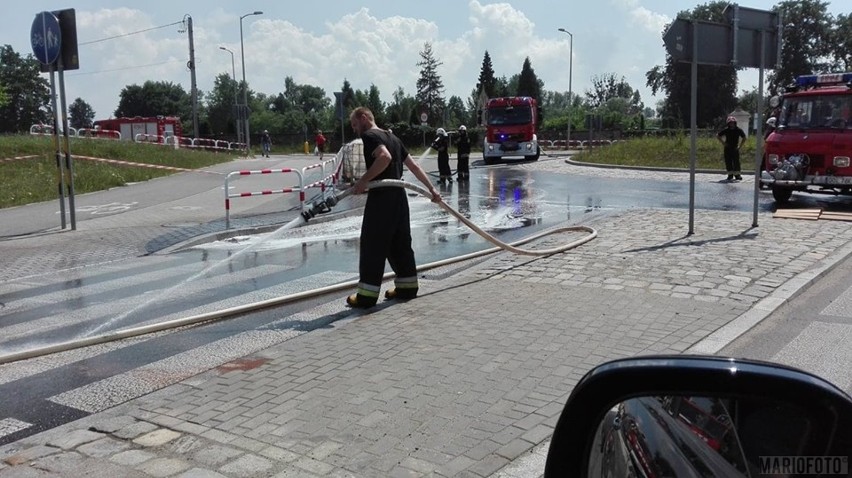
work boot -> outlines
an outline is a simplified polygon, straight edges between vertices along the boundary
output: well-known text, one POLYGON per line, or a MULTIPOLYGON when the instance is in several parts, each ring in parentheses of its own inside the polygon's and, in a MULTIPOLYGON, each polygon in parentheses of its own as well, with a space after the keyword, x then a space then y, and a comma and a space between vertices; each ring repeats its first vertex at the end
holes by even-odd
POLYGON ((403 300, 407 300, 415 298, 418 292, 418 288, 395 288, 385 291, 385 298, 388 300, 398 299, 403 300))
POLYGON ((732 181, 734 178, 734 176, 732 175, 728 175, 726 180, 728 181, 732 181))
POLYGON ((346 300, 347 305, 353 308, 369 308, 375 306, 377 302, 377 297, 368 297, 361 294, 353 294, 348 296, 346 300))
POLYGON ((736 175, 735 178, 738 181, 742 181, 743 179, 741 175, 736 175))

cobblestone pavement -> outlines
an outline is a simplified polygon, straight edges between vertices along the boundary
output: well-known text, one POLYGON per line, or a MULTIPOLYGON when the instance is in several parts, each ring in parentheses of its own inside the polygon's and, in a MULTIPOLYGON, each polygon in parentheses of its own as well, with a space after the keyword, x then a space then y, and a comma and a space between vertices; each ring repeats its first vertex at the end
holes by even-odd
MULTIPOLYGON (((686 236, 687 211, 633 209, 589 216, 583 224, 596 228, 599 238, 566 253, 536 259, 502 253, 474 265, 448 266, 445 279, 432 281, 420 297, 408 302, 381 306, 219 367, 113 408, 0 448, 0 476, 298 476, 540 476, 547 441, 572 387, 589 368, 614 358, 655 353, 685 353, 718 329, 757 309, 767 311, 787 300, 852 251, 852 223, 785 220, 762 214, 759 228, 751 228, 751 213, 700 210, 695 219, 695 234, 686 236)), ((578 167, 553 160, 523 166, 568 174, 610 174, 609 170, 578 167)), ((550 247, 574 238, 567 234, 538 240, 535 247, 550 247)), ((683 180, 683 174, 659 173, 674 180, 683 180)))

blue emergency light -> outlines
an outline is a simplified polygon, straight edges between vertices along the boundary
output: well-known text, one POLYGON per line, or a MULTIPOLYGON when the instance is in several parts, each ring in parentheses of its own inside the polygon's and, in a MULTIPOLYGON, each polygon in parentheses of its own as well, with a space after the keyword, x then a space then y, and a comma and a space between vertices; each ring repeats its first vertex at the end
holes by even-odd
POLYGON ((852 83, 852 72, 847 72, 843 73, 822 74, 812 75, 801 75, 796 78, 796 86, 802 87, 836 85, 852 83))

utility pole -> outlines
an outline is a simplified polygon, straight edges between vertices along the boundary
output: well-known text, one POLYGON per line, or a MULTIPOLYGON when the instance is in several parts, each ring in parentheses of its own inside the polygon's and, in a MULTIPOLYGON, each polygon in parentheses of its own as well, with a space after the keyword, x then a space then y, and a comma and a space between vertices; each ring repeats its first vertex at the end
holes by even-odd
POLYGON ((191 76, 191 96, 192 112, 193 132, 194 138, 199 138, 197 94, 196 71, 195 64, 194 41, 192 22, 192 18, 188 13, 184 18, 189 41, 189 61, 187 62, 187 66, 190 70, 191 76))

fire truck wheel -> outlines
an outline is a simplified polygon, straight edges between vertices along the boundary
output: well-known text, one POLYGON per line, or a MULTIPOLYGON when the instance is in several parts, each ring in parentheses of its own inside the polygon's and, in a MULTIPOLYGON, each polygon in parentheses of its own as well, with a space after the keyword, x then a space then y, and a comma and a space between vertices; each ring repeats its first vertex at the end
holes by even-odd
POLYGON ((790 199, 792 195, 793 190, 789 188, 773 187, 772 192, 774 198, 777 203, 782 204, 786 204, 790 199))

